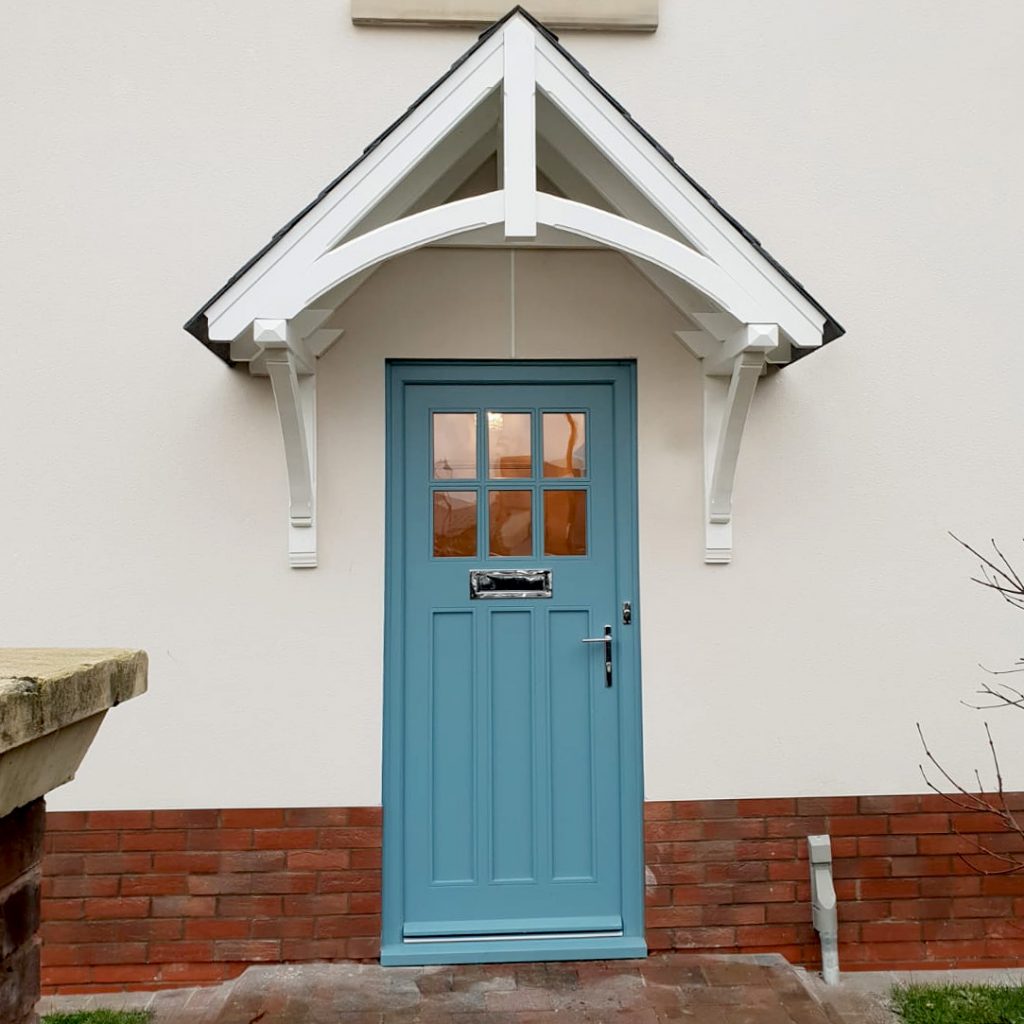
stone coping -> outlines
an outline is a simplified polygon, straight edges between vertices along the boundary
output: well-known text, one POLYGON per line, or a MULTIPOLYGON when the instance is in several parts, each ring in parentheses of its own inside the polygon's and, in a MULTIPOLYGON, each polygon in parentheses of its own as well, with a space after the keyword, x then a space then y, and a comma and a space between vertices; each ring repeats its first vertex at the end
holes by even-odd
POLYGON ((61 649, 0 648, 0 754, 95 715, 145 692, 147 688, 148 658, 144 651, 112 648, 61 649))

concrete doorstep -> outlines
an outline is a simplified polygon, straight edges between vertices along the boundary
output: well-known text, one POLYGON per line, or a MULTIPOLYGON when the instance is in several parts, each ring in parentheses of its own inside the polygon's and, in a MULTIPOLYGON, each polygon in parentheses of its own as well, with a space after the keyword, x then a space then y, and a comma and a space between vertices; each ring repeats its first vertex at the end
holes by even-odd
POLYGON ((150 1008, 157 1024, 431 1024, 544 1024, 613 1021, 617 1024, 656 1024, 662 1020, 702 1024, 886 1024, 893 1019, 870 992, 843 991, 827 989, 777 955, 749 956, 701 956, 662 953, 643 960, 405 968, 352 963, 253 966, 234 981, 215 987, 101 995, 49 997, 42 1001, 40 1013, 88 1008, 150 1008))

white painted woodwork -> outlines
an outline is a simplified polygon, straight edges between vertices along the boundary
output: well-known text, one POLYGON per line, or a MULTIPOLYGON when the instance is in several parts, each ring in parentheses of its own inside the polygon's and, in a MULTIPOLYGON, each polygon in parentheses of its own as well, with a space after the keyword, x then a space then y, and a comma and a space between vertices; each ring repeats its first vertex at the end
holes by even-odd
MULTIPOLYGON (((523 18, 515 17, 489 39, 358 167, 295 226, 208 310, 210 338, 233 341, 255 317, 293 316, 298 310, 279 302, 283 293, 296 291, 294 280, 357 225, 398 183, 400 179, 479 106, 485 96, 504 80, 507 69, 522 81, 505 96, 505 106, 530 120, 537 103, 521 103, 529 87, 529 60, 516 59, 529 33, 537 83, 555 106, 656 209, 744 291, 758 307, 738 316, 741 322, 776 321, 791 340, 805 347, 820 345, 823 318, 711 204, 681 176, 563 56, 523 18)), ((522 215, 524 223, 512 229, 528 231, 529 188, 523 188, 524 172, 508 142, 516 131, 505 109, 503 119, 503 178, 513 173, 514 187, 508 213, 514 223, 522 215)), ((630 245, 616 247, 630 253, 630 245)))
POLYGON ((295 352, 302 345, 286 320, 257 320, 254 326, 254 340, 261 346, 265 369, 270 378, 282 433, 289 490, 289 562, 293 568, 307 568, 316 566, 315 499, 316 422, 315 407, 315 373, 311 370, 298 375, 302 362, 295 352))
MULTIPOLYGON (((479 105, 445 140, 422 161, 349 232, 346 239, 366 232, 408 214, 417 206, 429 208, 445 201, 490 156, 494 146, 494 110, 486 100, 479 105), (459 142, 457 146, 450 145, 453 139, 459 142)), ((346 280, 325 298, 332 307, 340 307, 377 271, 379 264, 346 280)), ((315 344, 310 343, 315 355, 321 355, 315 344)))
POLYGON ((705 529, 705 563, 722 564, 731 562, 733 551, 732 510, 734 485, 741 443, 756 384, 765 364, 765 351, 744 351, 734 358, 731 376, 727 382, 705 375, 704 379, 705 529))
POLYGON ((789 364, 792 360, 792 346, 789 340, 784 337, 780 337, 778 345, 771 351, 767 355, 767 363, 773 365, 781 366, 789 364))
MULTIPOLYGON (((673 237, 677 236, 675 229, 658 211, 635 192, 619 189, 614 199, 597 188, 593 181, 590 161, 583 167, 574 165, 540 133, 538 139, 538 165, 551 182, 565 194, 599 208, 610 206, 614 212, 673 237)), ((674 274, 641 259, 626 255, 630 263, 680 312, 689 317, 696 305, 703 301, 703 297, 674 274)), ((538 109, 538 122, 542 121, 546 104, 539 104, 538 109)), ((561 124, 568 128, 568 122, 561 118, 561 124)), ((601 155, 591 148, 591 154, 601 155)))
POLYGON ((382 226, 326 253, 313 263, 302 276, 287 281, 288 290, 282 289, 277 300, 286 317, 293 315, 327 291, 335 287, 354 275, 402 253, 460 233, 503 222, 505 217, 504 194, 499 191, 460 200, 420 212, 382 226))
POLYGON ((714 355, 719 346, 715 339, 702 330, 674 332, 676 337, 696 358, 703 360, 714 355))
MULTIPOLYGON (((324 254, 301 277, 291 278, 267 304, 278 319, 290 319, 329 290, 343 283, 346 279, 403 252, 504 221, 505 213, 504 193, 499 191, 466 198, 414 214, 371 231, 324 254)), ((577 235, 656 265, 685 281, 742 322, 755 318, 755 301, 711 260, 678 242, 648 228, 602 210, 545 193, 536 194, 537 220, 555 229, 577 235)))
POLYGON ((520 250, 533 249, 568 249, 580 251, 600 251, 606 247, 597 242, 543 225, 538 225, 536 237, 529 238, 507 239, 503 224, 481 228, 429 243, 428 248, 458 248, 520 250))
POLYGON ((346 233, 343 240, 348 240, 414 211, 416 207, 427 208, 441 204, 495 151, 496 120, 502 108, 496 92, 475 107, 384 195, 368 211, 365 216, 346 233))
POLYGON ((504 65, 502 135, 503 141, 502 164, 502 185, 505 201, 505 235, 509 238, 530 238, 536 235, 537 221, 536 102, 535 97, 535 47, 536 31, 523 18, 517 17, 510 21, 504 32, 504 65))
POLYGON ((759 303, 760 319, 779 323, 796 344, 807 347, 820 346, 824 316, 770 265, 769 261, 694 187, 683 178, 596 88, 578 73, 546 39, 537 38, 537 85, 544 93, 629 180, 673 223, 727 272, 736 277, 759 303))
POLYGON ((591 190, 603 201, 592 205, 607 206, 618 214, 672 237, 676 237, 700 248, 690 239, 615 167, 576 127, 573 122, 542 96, 537 105, 538 161, 545 173, 557 184, 564 181, 563 192, 576 192, 582 189, 591 190))
MULTIPOLYGON (((509 0, 351 0, 352 21, 358 25, 486 26, 504 16, 510 8, 509 0)), ((530 13, 552 29, 608 30, 649 32, 657 29, 659 0, 532 0, 529 6, 530 13)))
POLYGON ((271 375, 284 435, 291 493, 293 531, 311 525, 313 454, 304 435, 298 378, 314 375, 316 359, 338 338, 343 327, 330 317, 386 261, 426 245, 545 245, 569 238, 622 253, 686 318, 676 337, 702 361, 705 378, 729 377, 721 413, 709 417, 704 445, 715 447, 707 471, 708 558, 725 562, 731 554, 731 497, 743 428, 757 375, 791 358, 791 345, 820 346, 824 317, 767 260, 525 17, 513 16, 444 81, 341 182, 318 202, 207 310, 210 339, 230 341, 233 358, 249 363, 251 373, 271 375), (500 186, 494 191, 445 202, 494 152, 500 186), (585 201, 537 191, 539 159, 554 186, 585 201))
POLYGON ((723 341, 716 352, 705 358, 703 370, 706 375, 732 375, 736 357, 746 352, 759 352, 765 355, 777 349, 779 344, 779 333, 778 326, 773 324, 748 324, 739 329, 723 341))
POLYGON ((271 315, 265 304, 273 300, 280 279, 302 274, 306 268, 347 234, 422 159, 497 87, 503 75, 502 39, 496 34, 469 58, 355 168, 226 291, 207 310, 209 336, 214 340, 232 341, 256 318, 271 315))
POLYGON ((723 342, 734 335, 744 325, 733 316, 723 311, 713 312, 695 311, 690 315, 705 331, 718 340, 723 342))
POLYGON ((679 242, 637 223, 599 209, 548 194, 539 194, 538 199, 538 220, 553 227, 599 241, 622 252, 647 261, 677 276, 742 321, 755 320, 756 301, 733 279, 711 260, 679 242))

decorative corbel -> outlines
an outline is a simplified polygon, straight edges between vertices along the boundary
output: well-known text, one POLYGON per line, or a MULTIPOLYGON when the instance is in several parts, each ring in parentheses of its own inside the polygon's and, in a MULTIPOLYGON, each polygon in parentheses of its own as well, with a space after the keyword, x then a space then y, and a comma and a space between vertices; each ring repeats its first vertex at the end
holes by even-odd
POLYGON ((315 510, 316 498, 315 458, 316 454, 315 360, 295 331, 294 325, 288 320, 255 320, 253 336, 271 383, 282 432, 290 495, 289 522, 289 561, 293 568, 316 567, 317 561, 315 510))
POLYGON ((764 371, 768 354, 779 346, 778 325, 753 324, 745 326, 722 342, 719 352, 704 359, 705 527, 706 531, 705 562, 711 564, 729 563, 732 559, 732 510, 734 481, 742 437, 757 381, 764 371))

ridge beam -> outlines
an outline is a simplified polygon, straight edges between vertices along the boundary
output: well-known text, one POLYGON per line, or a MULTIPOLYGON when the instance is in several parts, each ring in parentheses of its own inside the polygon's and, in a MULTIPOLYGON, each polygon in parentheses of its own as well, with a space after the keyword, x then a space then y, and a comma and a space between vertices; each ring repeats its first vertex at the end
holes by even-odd
POLYGON ((731 375, 728 381, 704 374, 705 524, 706 541, 704 561, 709 564, 726 564, 732 561, 733 539, 732 533, 733 493, 739 454, 744 431, 757 382, 765 367, 767 353, 763 348, 741 351, 733 357, 731 375))
POLYGON ((315 461, 316 450, 315 369, 303 373, 300 359, 295 350, 298 343, 298 338, 290 338, 291 326, 288 320, 256 320, 254 324, 254 338, 261 347, 266 370, 271 382, 282 434, 289 489, 289 563, 294 568, 315 568, 317 561, 315 514, 316 494, 315 461))
POLYGON ((502 163, 506 238, 534 238, 537 232, 536 111, 536 56, 535 31, 520 17, 514 17, 504 31, 504 65, 502 131, 502 163))

